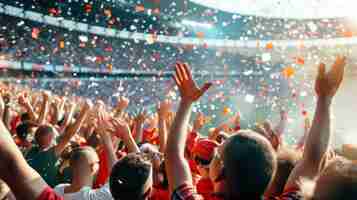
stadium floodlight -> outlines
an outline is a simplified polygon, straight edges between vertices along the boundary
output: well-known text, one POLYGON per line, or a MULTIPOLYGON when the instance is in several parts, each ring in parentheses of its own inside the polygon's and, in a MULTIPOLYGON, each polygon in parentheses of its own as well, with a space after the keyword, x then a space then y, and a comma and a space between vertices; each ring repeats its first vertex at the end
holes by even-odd
POLYGON ((204 23, 188 20, 183 20, 180 22, 184 25, 194 27, 202 28, 206 28, 208 29, 213 28, 213 25, 209 23, 204 23))

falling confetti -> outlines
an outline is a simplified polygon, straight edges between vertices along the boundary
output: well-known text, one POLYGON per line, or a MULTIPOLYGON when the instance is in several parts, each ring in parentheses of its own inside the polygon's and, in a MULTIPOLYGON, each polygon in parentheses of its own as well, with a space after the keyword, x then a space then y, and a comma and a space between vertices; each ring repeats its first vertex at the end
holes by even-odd
POLYGON ((292 67, 290 66, 286 66, 288 67, 285 67, 282 71, 283 76, 286 78, 292 78, 290 77, 294 76, 295 72, 295 69, 292 67))

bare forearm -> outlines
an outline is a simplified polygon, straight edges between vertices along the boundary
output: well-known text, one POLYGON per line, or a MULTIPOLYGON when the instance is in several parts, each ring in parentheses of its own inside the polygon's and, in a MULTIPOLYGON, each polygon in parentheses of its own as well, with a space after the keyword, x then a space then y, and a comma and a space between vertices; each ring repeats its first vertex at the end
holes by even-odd
POLYGON ((164 119, 160 118, 159 121, 159 136, 160 144, 159 151, 162 153, 164 153, 166 149, 167 139, 167 128, 166 123, 164 119))
POLYGON ((180 104, 179 108, 174 121, 170 130, 170 132, 167 143, 171 145, 168 145, 166 150, 167 154, 178 154, 178 155, 183 157, 184 156, 185 144, 187 138, 188 132, 187 130, 191 113, 191 111, 192 103, 188 102, 181 101, 180 104))
POLYGON ((130 136, 126 137, 128 138, 123 138, 123 141, 128 149, 129 153, 136 153, 140 152, 140 150, 138 146, 137 145, 137 144, 134 139, 131 135, 130 133, 130 136))
POLYGON ((314 118, 311 128, 306 140, 305 148, 303 158, 308 160, 314 163, 319 164, 325 154, 328 150, 330 142, 331 137, 330 116, 330 109, 331 99, 320 98, 318 100, 314 118))
POLYGON ((66 130, 62 139, 56 147, 55 149, 56 151, 56 155, 60 155, 64 149, 67 144, 70 140, 80 129, 83 123, 84 122, 89 111, 87 108, 83 108, 79 116, 79 117, 73 126, 68 127, 66 130))
POLYGON ((108 169, 109 173, 111 172, 112 168, 115 164, 117 161, 117 157, 115 153, 115 151, 113 147, 113 143, 110 137, 104 137, 103 140, 104 145, 106 153, 107 153, 108 159, 108 169))
POLYGON ((143 124, 139 123, 136 123, 135 126, 135 139, 136 143, 140 143, 143 142, 143 124))
POLYGON ((4 180, 8 185, 11 189, 11 191, 15 194, 16 198, 20 200, 31 199, 37 199, 43 190, 47 185, 42 179, 39 174, 30 167, 28 165, 21 153, 12 139, 8 131, 2 122, 0 122, 0 159, 1 165, 0 178, 4 180))
POLYGON ((48 99, 44 99, 42 104, 41 106, 40 115, 39 113, 38 123, 40 124, 44 124, 46 122, 46 118, 48 111, 49 104, 48 99))
POLYGON ((25 105, 25 108, 27 112, 29 115, 31 121, 36 121, 37 117, 37 116, 31 104, 29 104, 29 103, 25 105))

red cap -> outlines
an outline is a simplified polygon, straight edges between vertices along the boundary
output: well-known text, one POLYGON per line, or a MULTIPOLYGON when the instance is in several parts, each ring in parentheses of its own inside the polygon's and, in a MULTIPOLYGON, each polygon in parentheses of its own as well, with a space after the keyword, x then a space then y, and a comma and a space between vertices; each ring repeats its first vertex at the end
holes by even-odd
POLYGON ((198 140, 192 151, 198 157, 208 161, 212 159, 214 154, 214 149, 220 145, 216 142, 208 139, 201 139, 199 140, 198 140))

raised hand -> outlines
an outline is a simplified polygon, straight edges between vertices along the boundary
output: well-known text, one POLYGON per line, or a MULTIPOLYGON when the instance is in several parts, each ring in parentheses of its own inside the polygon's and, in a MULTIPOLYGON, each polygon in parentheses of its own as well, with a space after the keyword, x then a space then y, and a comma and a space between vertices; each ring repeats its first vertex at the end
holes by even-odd
POLYGON ((340 86, 343 79, 345 66, 346 64, 346 57, 337 56, 336 60, 332 67, 330 71, 326 73, 326 65, 322 63, 319 65, 319 69, 317 78, 315 84, 315 90, 318 96, 321 97, 326 97, 331 98, 335 95, 337 91, 340 86))
POLYGON ((117 101, 117 103, 116 108, 122 111, 123 110, 125 110, 128 106, 130 102, 131 101, 127 98, 123 96, 120 96, 117 101))
POLYGON ((131 131, 129 126, 124 120, 118 119, 112 119, 111 122, 113 126, 115 135, 119 138, 125 140, 131 137, 131 131))
POLYGON ((159 116, 160 117, 164 119, 168 117, 172 107, 172 101, 168 99, 165 100, 161 102, 160 101, 157 107, 157 112, 159 116))
POLYGON ((140 112, 136 117, 135 120, 137 123, 142 125, 146 120, 148 116, 147 112, 145 111, 140 112))
POLYGON ((209 83, 205 83, 203 87, 199 88, 193 79, 192 76, 189 66, 186 64, 181 63, 177 63, 176 65, 174 79, 179 89, 182 100, 182 101, 187 102, 194 102, 198 100, 211 86, 213 84, 209 83))

